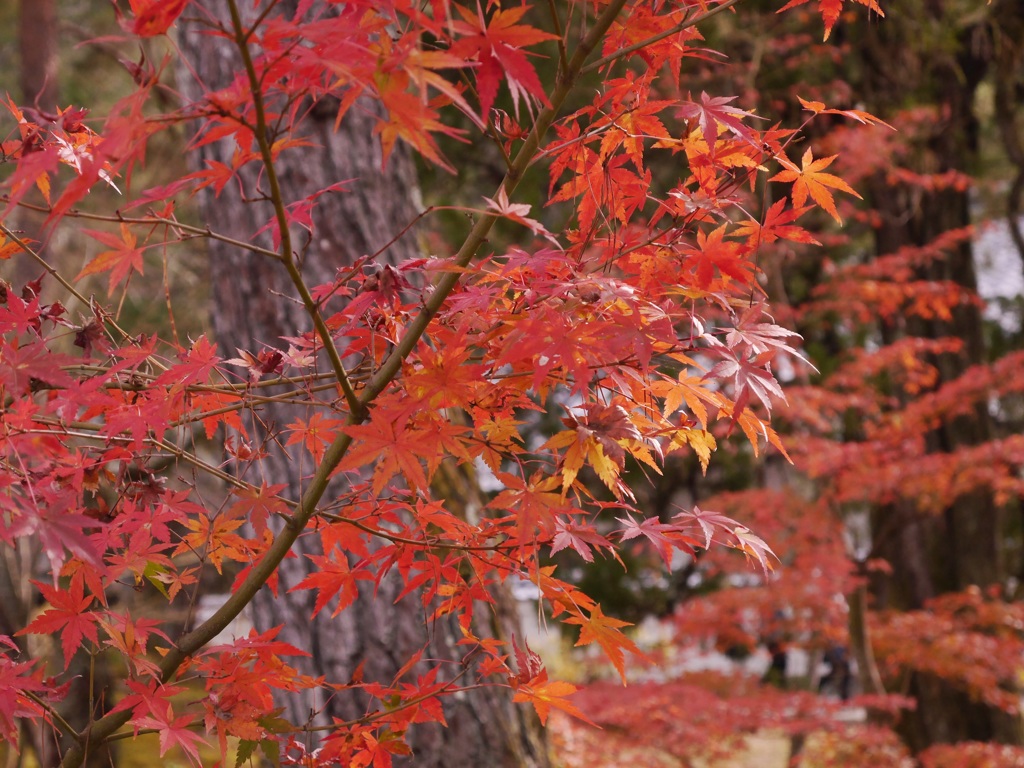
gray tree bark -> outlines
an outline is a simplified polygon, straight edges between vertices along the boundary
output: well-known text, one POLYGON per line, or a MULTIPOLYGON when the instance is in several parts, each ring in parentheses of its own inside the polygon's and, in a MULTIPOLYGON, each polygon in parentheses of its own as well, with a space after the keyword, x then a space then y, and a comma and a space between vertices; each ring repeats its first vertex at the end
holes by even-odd
MULTIPOLYGON (((399 145, 383 170, 380 142, 372 135, 377 105, 362 99, 349 112, 338 131, 333 130, 337 104, 328 100, 311 106, 310 116, 303 124, 302 135, 316 146, 282 153, 276 165, 286 201, 294 201, 337 182, 353 179, 349 192, 322 196, 315 219, 315 232, 302 263, 302 273, 309 286, 331 281, 337 270, 380 248, 416 217, 419 209, 416 170, 410 154, 399 145)), ((327 609, 312 620, 315 591, 287 592, 314 568, 306 554, 316 554, 316 537, 299 537, 293 559, 286 559, 279 570, 279 598, 264 589, 252 604, 252 616, 259 630, 284 625, 279 638, 311 653, 308 659, 288 659, 303 672, 345 684, 362 663, 364 679, 389 682, 414 651, 426 646, 425 658, 442 661, 441 679, 451 679, 465 669, 464 651, 455 645, 462 633, 451 622, 439 621, 429 625, 418 593, 393 603, 402 586, 398 578, 386 577, 377 592, 365 587, 354 604, 332 620, 327 609)), ((512 703, 508 689, 487 686, 445 698, 447 726, 415 726, 410 737, 415 756, 408 763, 423 767, 548 766, 543 733, 530 712, 512 703)), ((209 256, 213 327, 223 355, 234 356, 236 347, 254 352, 264 343, 279 347, 281 336, 296 336, 312 327, 281 264, 220 242, 210 241, 209 256)), ((311 458, 296 446, 286 447, 273 438, 297 413, 277 404, 262 407, 249 426, 269 452, 261 467, 265 483, 285 483, 292 499, 301 496, 303 474, 311 472, 311 458)), ((245 202, 235 185, 229 185, 218 198, 206 194, 201 200, 202 213, 214 230, 246 242, 273 214, 266 202, 245 202)), ((357 693, 314 690, 302 695, 290 694, 279 702, 292 723, 315 726, 364 716, 368 701, 357 693)), ((242 68, 240 56, 226 41, 203 35, 197 25, 184 25, 180 45, 207 88, 224 87, 242 68)), ((377 261, 395 264, 421 256, 414 238, 407 235, 388 248, 377 261)), ((234 148, 223 144, 205 147, 201 157, 227 162, 234 148)), ((191 101, 199 96, 198 84, 182 71, 182 90, 191 101)), ((505 609, 494 621, 505 632, 515 621, 515 609, 505 609)), ((245 179, 247 197, 257 197, 257 180, 251 175, 245 179)))

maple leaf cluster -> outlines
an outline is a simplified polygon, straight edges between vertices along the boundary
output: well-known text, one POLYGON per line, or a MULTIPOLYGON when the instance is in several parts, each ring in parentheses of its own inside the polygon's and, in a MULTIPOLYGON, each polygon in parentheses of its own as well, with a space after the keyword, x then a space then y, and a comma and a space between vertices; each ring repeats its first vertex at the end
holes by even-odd
MULTIPOLYGON (((403 738, 419 722, 444 722, 443 699, 464 687, 505 682, 545 720, 552 708, 579 716, 570 683, 551 680, 536 654, 482 635, 474 616, 493 609, 492 589, 514 575, 534 583, 554 618, 578 631, 577 645, 599 646, 625 681, 627 657, 644 655, 617 620, 546 560, 563 549, 590 561, 642 540, 669 565, 676 550, 693 556, 720 543, 743 554, 767 576, 777 561, 763 538, 729 514, 693 507, 663 521, 644 514, 628 475, 634 467, 658 475, 671 454, 693 452, 706 470, 720 440, 739 427, 752 451, 785 450, 769 419, 783 393, 772 365, 804 366, 794 335, 771 320, 759 280, 759 249, 773 241, 816 242, 797 221, 815 205, 838 218, 831 190, 853 191, 808 150, 799 168, 786 158, 794 131, 760 125, 729 96, 672 95, 684 62, 703 56, 698 25, 733 2, 668 5, 618 0, 583 9, 504 8, 456 3, 352 2, 330 9, 308 2, 290 11, 271 2, 251 20, 230 0, 231 18, 219 21, 212 4, 137 1, 121 27, 140 38, 166 33, 188 6, 207 18, 206 34, 232 42, 244 63, 234 80, 154 119, 148 100, 163 70, 131 72, 136 86, 96 128, 86 128, 79 109, 34 122, 8 100, 14 124, 2 148, 15 167, 4 183, 8 214, 22 204, 44 210, 49 228, 104 220, 117 228, 79 230, 105 247, 71 280, 53 269, 49 285, 67 300, 44 303, 40 286, 3 286, 0 296, 0 547, 35 541, 49 566, 34 583, 48 607, 15 635, 59 635, 65 671, 76 653, 110 650, 127 659, 124 685, 77 735, 57 716, 38 664, 18 659, 15 640, 0 635, 0 732, 13 740, 19 718, 45 720, 67 744, 68 766, 109 738, 157 734, 161 756, 174 748, 198 763, 201 745, 239 739, 238 762, 254 754, 331 764, 386 766, 409 750, 403 738), (331 104, 339 127, 369 99, 379 104, 374 128, 386 164, 401 141, 428 162, 458 173, 440 141, 493 141, 507 166, 503 180, 469 212, 474 223, 451 252, 391 266, 368 254, 325 285, 305 285, 300 267, 323 195, 359 193, 347 179, 287 200, 276 182, 276 163, 309 147, 303 103, 331 104), (233 245, 286 271, 313 330, 257 342, 228 359, 205 335, 182 343, 131 328, 84 294, 91 277, 106 276, 108 295, 125 291, 153 248, 170 251, 198 238, 224 239, 213 220, 198 227, 179 220, 176 209, 204 189, 220 194, 256 170, 262 188, 242 195, 265 212, 265 225, 233 245), (470 678, 453 680, 417 653, 392 680, 310 678, 286 663, 304 651, 277 640, 274 628, 211 647, 215 635, 265 586, 279 590, 275 571, 300 537, 312 542, 314 572, 287 591, 315 591, 312 614, 337 615, 397 573, 402 599, 421 600, 426 621, 454 618, 467 654, 479 657, 470 678), (229 164, 214 160, 168 185, 137 191, 132 176, 153 133, 198 119, 189 154, 216 142, 234 147, 229 164), (315 687, 337 696, 356 689, 371 702, 365 717, 326 729, 317 752, 303 755, 302 723, 286 723, 274 708, 275 696, 315 687), (189 632, 115 604, 110 596, 126 584, 172 603, 191 602, 207 569, 236 574, 226 605, 189 632), (448 465, 488 468, 500 485, 477 520, 454 514, 434 487, 448 465), (294 447, 297 494, 263 481, 262 462, 274 444, 294 447), (548 171, 547 211, 535 214, 515 194, 526 171, 537 164, 548 171), (745 213, 742 202, 759 178, 792 188, 761 217, 745 213), (89 210, 89 188, 116 180, 126 188, 116 215, 89 210), (258 431, 260 404, 271 400, 293 408, 292 421, 258 431), (535 441, 534 413, 558 416, 564 429, 535 441), (205 438, 222 440, 232 462, 222 465, 196 446, 205 438), (519 244, 491 250, 489 236, 497 226, 521 233, 519 244), (180 695, 194 678, 206 688, 198 701, 180 695), (216 480, 221 499, 199 489, 199 476, 216 480), (326 496, 328 482, 345 478, 339 494, 326 496), (494 108, 507 94, 512 114, 494 108), (64 306, 90 307, 81 319, 64 306)), ((46 249, 3 224, 3 255, 47 263, 46 249)))

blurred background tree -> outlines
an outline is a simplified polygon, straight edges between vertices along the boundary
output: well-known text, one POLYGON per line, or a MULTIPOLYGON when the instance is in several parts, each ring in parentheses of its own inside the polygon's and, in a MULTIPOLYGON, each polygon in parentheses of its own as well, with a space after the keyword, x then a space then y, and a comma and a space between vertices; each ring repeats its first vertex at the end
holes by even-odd
MULTIPOLYGON (((850 12, 823 44, 811 13, 775 15, 776 4, 764 2, 758 24, 722 19, 715 31, 733 58, 730 74, 743 106, 795 125, 803 113, 799 99, 868 112, 893 124, 895 133, 823 115, 810 126, 811 143, 789 148, 792 160, 811 147, 817 159, 839 153, 834 168, 864 196, 863 202, 839 207, 846 226, 825 238, 826 253, 782 240, 764 243, 760 263, 777 322, 801 331, 812 370, 793 360, 781 424, 795 466, 736 454, 730 466, 720 454, 707 478, 698 475, 694 456, 681 460, 678 473, 666 476, 650 504, 664 517, 694 501, 746 521, 776 547, 784 563, 775 579, 743 588, 734 565, 715 553, 677 571, 703 594, 677 604, 675 615, 681 645, 701 636, 735 652, 786 643, 812 652, 812 666, 799 684, 817 690, 816 661, 843 647, 857 662, 860 689, 869 694, 901 694, 912 701, 896 718, 869 706, 865 723, 844 736, 864 749, 831 754, 829 764, 864 765, 869 743, 878 744, 873 724, 893 725, 903 743, 873 755, 870 765, 902 765, 908 753, 942 765, 1021 764, 1024 752, 935 751, 936 744, 967 742, 1021 744, 1020 677, 1024 637, 1018 600, 1023 567, 1021 414, 1022 348, 1020 200, 1024 179, 1020 107, 1024 86, 1024 7, 1016 2, 973 3, 954 0, 914 0, 885 7, 885 20, 850 12), (987 310, 978 293, 981 283, 991 300, 987 310)), ((790 727, 796 749, 821 722, 813 718, 790 727)), ((763 214, 775 201, 770 183, 750 197, 763 214)), ((696 92, 722 69, 685 77, 682 87, 696 92)))

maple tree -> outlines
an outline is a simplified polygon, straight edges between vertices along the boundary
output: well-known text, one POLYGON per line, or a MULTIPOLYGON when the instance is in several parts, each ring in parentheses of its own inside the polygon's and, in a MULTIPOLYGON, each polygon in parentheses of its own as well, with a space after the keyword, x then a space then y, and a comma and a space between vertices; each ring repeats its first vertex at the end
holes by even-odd
MULTIPOLYGON (((577 645, 600 647, 624 683, 628 657, 643 655, 616 619, 548 561, 566 549, 589 561, 644 540, 668 563, 676 550, 696 556, 724 543, 765 576, 776 564, 763 529, 722 508, 683 508, 664 521, 646 515, 628 473, 660 474, 668 455, 693 452, 705 470, 727 433, 742 435, 753 453, 787 450, 767 418, 783 393, 772 366, 803 366, 793 333, 773 322, 759 279, 763 248, 774 241, 815 242, 799 221, 818 206, 835 219, 852 188, 832 171, 834 156, 795 147, 801 132, 771 122, 731 96, 684 89, 686 67, 707 57, 700 26, 723 12, 744 12, 740 0, 501 7, 444 2, 227 4, 224 18, 197 0, 134 0, 119 20, 124 35, 140 41, 169 34, 187 17, 211 43, 233 48, 239 65, 221 84, 206 78, 187 40, 163 61, 128 63, 126 94, 99 122, 77 105, 49 112, 6 100, 10 129, 3 138, 5 210, 30 209, 101 244, 73 278, 48 260, 46 232, 35 241, 3 223, 0 256, 34 261, 47 275, 27 285, 3 285, 0 308, 1 545, 34 540, 47 567, 33 581, 48 607, 1 641, 0 735, 20 749, 19 723, 44 725, 61 745, 63 765, 77 765, 110 740, 156 737, 161 755, 175 748, 196 763, 206 747, 239 764, 258 752, 278 763, 386 766, 409 755, 417 726, 446 722, 446 704, 476 690, 502 688, 546 720, 553 710, 587 716, 571 699, 575 685, 551 679, 536 653, 485 630, 496 599, 489 588, 519 577, 534 584, 555 618, 577 632, 577 645), (455 247, 394 262, 390 253, 416 223, 444 206, 386 222, 389 240, 339 265, 329 279, 311 282, 308 258, 325 223, 319 209, 328 197, 358 196, 370 177, 338 178, 295 192, 281 180, 317 142, 310 117, 327 112, 336 131, 360 125, 385 172, 412 150, 427 163, 459 175, 445 147, 465 141, 498 154, 504 175, 493 191, 457 208, 470 221, 455 247), (86 287, 98 276, 108 299, 128 294, 134 276, 201 239, 273 265, 288 288, 255 293, 302 316, 275 338, 253 338, 236 350, 131 326, 86 287), (461 657, 449 663, 413 649, 387 679, 357 669, 343 680, 300 671, 303 651, 273 627, 215 646, 212 641, 262 590, 311 593, 309 621, 336 618, 390 579, 401 584, 393 599, 416 601, 426 627, 454 623, 461 657), (93 693, 85 727, 70 726, 57 709, 66 675, 18 655, 31 635, 59 635, 64 671, 76 653, 116 652, 126 660, 123 687, 93 693), (184 631, 112 599, 126 586, 175 604, 190 604, 209 570, 238 572, 229 598, 210 618, 184 631), (184 124, 198 168, 166 184, 137 188, 149 141, 184 124), (439 483, 452 466, 487 468, 503 486, 475 517, 454 513, 439 483), (276 703, 307 691, 360 702, 354 717, 304 718, 276 703), (252 226, 240 237, 216 217, 217 200, 234 193, 246 203, 252 226), (280 584, 281 564, 298 550, 314 569, 298 583, 280 584), (555 433, 531 445, 529 420, 540 412, 561 421, 555 433), (172 62, 188 75, 176 109, 163 99, 172 62), (283 454, 292 458, 289 484, 264 481, 266 465, 283 454), (760 213, 748 194, 767 182, 785 195, 760 213), (200 442, 221 439, 230 462, 209 459, 200 442), (547 192, 540 208, 519 200, 533 182, 547 192), (287 421, 263 418, 280 405, 291 414, 287 421), (193 224, 187 202, 204 199, 193 224)), ((867 113, 807 101, 810 113, 877 124, 867 113)), ((827 38, 843 3, 821 1, 827 38)))

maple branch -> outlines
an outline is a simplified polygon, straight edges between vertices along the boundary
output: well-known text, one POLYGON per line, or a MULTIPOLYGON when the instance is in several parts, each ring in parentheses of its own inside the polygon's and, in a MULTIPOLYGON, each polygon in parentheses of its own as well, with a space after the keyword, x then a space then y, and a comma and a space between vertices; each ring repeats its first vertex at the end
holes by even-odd
POLYGON ((263 396, 247 395, 246 399, 235 403, 206 411, 201 411, 178 419, 170 423, 170 427, 179 427, 195 423, 204 419, 250 408, 252 403, 268 404, 273 403, 299 405, 325 405, 326 402, 297 397, 298 394, 318 392, 335 389, 337 385, 332 378, 332 382, 307 389, 274 396, 263 396))
MULTIPOLYGON (((0 222, 0 232, 16 244, 55 279, 85 307, 89 307, 91 303, 68 281, 37 252, 33 249, 20 237, 4 224, 0 222)), ((132 338, 112 319, 106 318, 106 320, 127 342, 132 338)))
MULTIPOLYGON (((252 568, 244 581, 209 619, 179 639, 160 662, 161 680, 167 683, 188 657, 210 642, 240 614, 274 573, 314 514, 334 471, 352 445, 353 437, 344 431, 328 447, 299 504, 299 509, 275 538, 261 560, 252 568)), ((461 269, 469 264, 485 241, 499 215, 485 214, 479 218, 453 260, 458 270, 444 273, 401 339, 376 373, 367 383, 361 397, 353 397, 353 406, 346 420, 346 426, 357 426, 369 416, 369 406, 394 378, 459 280, 461 269)), ((574 88, 587 60, 626 4, 627 0, 612 0, 577 47, 567 68, 559 77, 549 105, 541 111, 499 188, 508 194, 517 187, 558 111, 574 88)), ((108 713, 81 733, 82 740, 92 748, 101 744, 131 718, 131 712, 108 713)), ((264 134, 261 130, 256 132, 267 164, 268 178, 278 195, 275 203, 283 244, 290 241, 278 184, 264 134)), ((62 768, 76 768, 82 763, 86 749, 77 743, 66 752, 61 763, 62 768)), ((251 85, 258 85, 258 80, 247 47, 242 46, 251 85)), ((228 0, 236 30, 241 27, 236 0, 228 0)), ((265 129, 261 97, 254 91, 258 120, 265 129)), ((294 267, 289 254, 287 263, 294 267)))
MULTIPOLYGON (((138 736, 159 734, 161 730, 154 728, 143 728, 136 730, 131 730, 112 734, 106 738, 106 743, 128 739, 133 739, 138 736)), ((194 728, 201 727, 204 723, 196 722, 185 727, 194 728)))
POLYGON ((616 60, 696 25, 737 4, 740 0, 727 0, 718 6, 690 19, 685 19, 673 27, 643 40, 620 49, 583 68, 580 74, 586 74, 616 60))
POLYGON ((360 403, 330 332, 320 312, 293 259, 289 257, 285 264, 294 285, 298 291, 308 314, 312 319, 318 335, 322 341, 340 387, 350 409, 355 409, 359 407, 360 403))
POLYGON ((499 150, 501 154, 506 170, 511 169, 512 165, 512 161, 510 156, 505 147, 497 128, 492 120, 488 119, 487 124, 487 133, 499 150))
MULTIPOLYGON (((204 461, 195 454, 159 438, 151 434, 144 438, 143 443, 165 452, 226 483, 247 491, 259 491, 258 487, 251 484, 204 461)), ((131 443, 135 438, 123 435, 102 435, 98 433, 103 425, 93 422, 63 421, 39 416, 37 420, 40 424, 60 427, 60 434, 85 440, 97 440, 108 444, 114 442, 131 443)), ((54 431, 23 429, 21 434, 36 434, 53 437, 54 431)), ((286 506, 297 507, 297 502, 286 499, 280 499, 286 506)))
MULTIPOLYGON (((147 441, 152 445, 218 479, 239 489, 250 491, 259 491, 258 487, 247 482, 206 462, 190 452, 164 440, 153 439, 147 441)), ((285 499, 281 499, 282 503, 289 505, 295 504, 285 499)))
POLYGON ((558 36, 559 64, 559 73, 564 72, 568 70, 568 60, 564 34, 555 4, 555 0, 548 0, 548 6, 555 34, 558 36))
MULTIPOLYGON (((75 209, 71 209, 62 216, 92 221, 145 225, 157 224, 167 226, 196 237, 206 237, 261 255, 281 261, 280 253, 260 246, 217 233, 208 226, 202 227, 183 223, 175 219, 156 215, 141 217, 127 217, 120 214, 98 214, 75 209)), ((52 207, 32 204, 19 201, 17 205, 22 208, 48 214, 52 214, 52 207)), ((8 201, 8 196, 0 196, 0 201, 8 201)), ((185 242, 186 238, 179 235, 179 242, 185 242)))
POLYGON ((427 549, 435 549, 470 552, 475 551, 501 551, 508 540, 491 545, 472 545, 452 544, 435 541, 413 539, 390 533, 367 525, 355 519, 327 512, 318 512, 316 516, 332 522, 344 523, 370 534, 395 543, 406 544, 427 549))
MULTIPOLYGON (((303 396, 337 389, 337 383, 333 372, 324 372, 308 376, 282 377, 256 382, 188 385, 183 391, 190 393, 208 393, 226 395, 246 394, 244 399, 213 409, 188 414, 169 422, 168 427, 175 428, 189 425, 208 418, 250 408, 252 404, 283 403, 297 405, 326 405, 325 401, 319 401, 303 396), (327 379, 325 383, 268 396, 252 394, 251 390, 281 386, 287 384, 302 384, 327 379)), ((145 393, 162 392, 162 387, 153 388, 150 383, 110 381, 101 386, 108 390, 145 393)), ((108 369, 101 366, 87 365, 60 366, 63 372, 93 372, 99 374, 107 373, 108 369)), ((101 425, 93 423, 69 422, 42 419, 42 423, 78 428, 82 426, 98 430, 101 425)), ((67 387, 43 382, 35 386, 37 391, 63 391, 67 387)), ((152 380, 156 377, 140 372, 133 372, 131 377, 152 380)), ((3 401, 5 408, 14 401, 14 395, 7 395, 3 401)), ((349 377, 353 381, 363 381, 368 374, 349 377)))
MULTIPOLYGON (((442 694, 461 691, 467 691, 488 686, 482 683, 458 687, 454 685, 469 672, 468 666, 464 668, 437 691, 420 695, 403 701, 396 706, 370 713, 359 718, 346 721, 336 721, 332 723, 318 726, 307 726, 283 732, 300 733, 335 730, 368 724, 389 716, 393 713, 409 708, 442 694)), ((467 659, 476 651, 472 651, 463 658, 467 659)))
POLYGON ((235 33, 235 38, 249 82, 256 119, 254 135, 258 144, 270 187, 270 199, 274 208, 280 239, 280 257, 322 342, 350 410, 357 410, 360 405, 332 336, 295 262, 286 208, 273 156, 273 149, 270 142, 260 78, 257 74, 248 43, 249 34, 245 34, 240 14, 236 0, 228 0, 228 5, 235 33))
MULTIPOLYGON (((179 427, 208 417, 246 408, 251 403, 325 404, 323 402, 300 398, 300 395, 332 390, 337 387, 333 372, 325 372, 309 376, 281 377, 258 382, 233 384, 226 382, 220 385, 188 385, 183 390, 189 393, 207 393, 229 395, 244 393, 246 398, 233 404, 184 416, 169 423, 171 427, 179 427), (275 387, 287 384, 298 384, 329 378, 328 382, 274 395, 252 395, 250 390, 275 387)), ((163 387, 154 387, 150 384, 155 377, 135 371, 132 378, 149 379, 150 383, 115 381, 108 381, 101 386, 107 390, 144 393, 163 392, 163 387)), ((92 371, 102 374, 108 370, 98 366, 61 366, 60 370, 65 372, 92 371)), ((64 391, 66 386, 42 382, 34 385, 34 391, 64 391)), ((7 395, 4 402, 9 405, 14 399, 14 395, 7 395)), ((353 382, 365 379, 365 375, 352 377, 353 382)), ((91 377, 83 376, 82 380, 89 381, 91 377)))
MULTIPOLYGON (((442 694, 471 690, 490 686, 481 682, 464 686, 456 686, 457 682, 469 672, 468 668, 464 668, 439 690, 417 696, 403 701, 396 706, 370 713, 360 718, 317 726, 297 727, 293 729, 277 731, 279 733, 309 733, 320 731, 334 730, 372 723, 378 720, 389 716, 396 712, 416 706, 421 703, 442 694)), ((108 742, 132 739, 137 736, 159 734, 161 730, 154 728, 140 729, 115 733, 106 738, 108 742)), ((203 723, 199 721, 188 724, 187 728, 198 729, 203 727, 203 723)))

